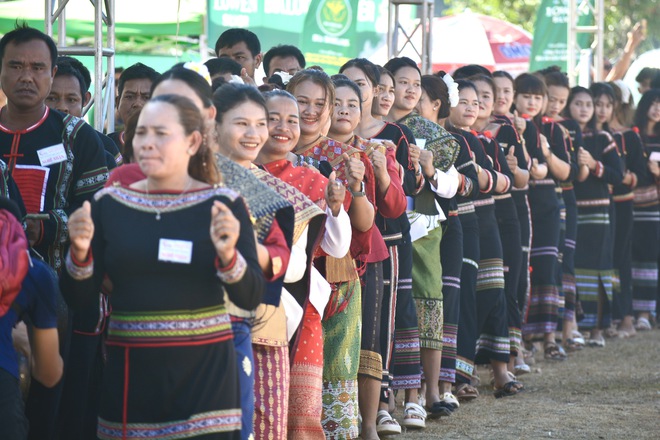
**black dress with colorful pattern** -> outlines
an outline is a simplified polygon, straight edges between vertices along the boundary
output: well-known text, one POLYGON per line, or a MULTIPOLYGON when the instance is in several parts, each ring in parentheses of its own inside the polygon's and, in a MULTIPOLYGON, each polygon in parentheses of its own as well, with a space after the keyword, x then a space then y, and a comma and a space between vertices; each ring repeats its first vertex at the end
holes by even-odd
POLYGON ((224 293, 239 307, 250 310, 258 306, 264 291, 264 278, 258 263, 251 221, 243 201, 235 192, 224 188, 209 188, 181 194, 149 194, 125 188, 111 187, 98 192, 92 205, 92 216, 95 226, 90 262, 80 264, 68 255, 62 278, 62 288, 74 310, 89 306, 106 274, 113 285, 111 300, 113 309, 109 320, 107 346, 108 354, 99 413, 98 438, 103 439, 150 439, 169 440, 193 437, 202 439, 239 439, 241 426, 237 366, 230 320, 223 303, 224 293), (218 268, 215 247, 210 239, 211 207, 215 200, 223 202, 240 222, 241 232, 236 247, 236 259, 225 268, 218 268))

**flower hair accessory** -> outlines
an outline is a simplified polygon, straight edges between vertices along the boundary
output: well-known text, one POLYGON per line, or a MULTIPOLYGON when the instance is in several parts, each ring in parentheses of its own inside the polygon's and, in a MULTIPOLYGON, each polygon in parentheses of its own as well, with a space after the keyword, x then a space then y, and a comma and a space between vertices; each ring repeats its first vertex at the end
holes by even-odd
POLYGON ((279 71, 274 73, 274 75, 276 75, 280 76, 281 79, 284 86, 285 85, 286 86, 293 76, 291 75, 287 72, 282 71, 279 71))
POLYGON ((212 83, 211 76, 208 70, 207 66, 199 62, 190 61, 183 64, 183 67, 189 70, 191 70, 197 73, 205 79, 210 86, 212 83))
POLYGON ((245 84, 245 83, 241 77, 237 75, 231 75, 231 79, 227 82, 229 83, 234 84, 245 84))
POLYGON ((449 95, 449 102, 451 107, 455 107, 458 105, 459 97, 459 91, 457 83, 453 79, 450 74, 445 74, 442 79, 447 86, 449 95))

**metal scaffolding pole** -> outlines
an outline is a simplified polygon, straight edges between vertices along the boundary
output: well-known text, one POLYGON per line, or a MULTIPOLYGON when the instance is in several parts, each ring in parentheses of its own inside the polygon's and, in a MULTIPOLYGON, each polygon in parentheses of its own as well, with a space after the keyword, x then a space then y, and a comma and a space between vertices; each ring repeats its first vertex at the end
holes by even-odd
POLYGON ((84 115, 95 102, 94 125, 95 129, 102 131, 107 120, 107 128, 108 132, 114 131, 114 108, 115 96, 114 75, 115 67, 114 63, 115 47, 115 0, 90 0, 95 9, 94 22, 94 47, 72 46, 67 46, 66 37, 66 10, 69 0, 58 0, 58 9, 54 10, 55 0, 45 0, 45 31, 52 39, 53 35, 53 24, 58 20, 58 35, 57 42, 59 55, 94 56, 94 95, 83 111, 84 115), (103 26, 106 26, 106 46, 103 45, 103 26), (107 61, 105 78, 103 72, 103 57, 107 61))
POLYGON ((583 60, 589 54, 592 62, 588 64, 593 67, 593 81, 597 82, 603 80, 603 74, 602 65, 604 57, 604 0, 569 0, 568 16, 567 57, 567 72, 571 86, 577 85, 578 76, 578 53, 583 60), (578 42, 579 36, 583 34, 593 35, 594 39, 590 48, 581 48, 578 42), (589 11, 592 15, 593 19, 593 23, 586 25, 579 25, 578 20, 581 15, 588 15, 589 11))
POLYGON ((414 50, 418 57, 421 65, 421 70, 423 74, 430 74, 432 67, 431 52, 432 54, 432 24, 434 0, 390 0, 389 7, 389 11, 388 34, 387 38, 388 44, 388 58, 399 56, 408 45, 414 50), (409 32, 405 29, 400 20, 400 14, 399 7, 404 5, 421 6, 421 13, 420 22, 409 32), (412 39, 416 32, 421 29, 421 48, 415 45, 412 39), (399 46, 399 36, 401 33, 404 38, 403 44, 399 46))

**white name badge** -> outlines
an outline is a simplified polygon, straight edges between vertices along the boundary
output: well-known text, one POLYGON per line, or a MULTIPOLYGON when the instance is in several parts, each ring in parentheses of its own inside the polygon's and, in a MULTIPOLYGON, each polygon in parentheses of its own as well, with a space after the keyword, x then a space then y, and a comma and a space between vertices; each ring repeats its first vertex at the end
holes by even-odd
POLYGON ((415 141, 415 145, 419 147, 421 149, 425 149, 426 141, 427 141, 426 139, 416 138, 415 141))
POLYGON ((41 166, 48 166, 62 162, 67 161, 67 155, 62 143, 48 147, 44 148, 37 151, 41 166))
POLYGON ((189 241, 176 240, 166 239, 160 239, 159 244, 158 260, 163 261, 176 263, 189 264, 191 263, 193 242, 189 241))

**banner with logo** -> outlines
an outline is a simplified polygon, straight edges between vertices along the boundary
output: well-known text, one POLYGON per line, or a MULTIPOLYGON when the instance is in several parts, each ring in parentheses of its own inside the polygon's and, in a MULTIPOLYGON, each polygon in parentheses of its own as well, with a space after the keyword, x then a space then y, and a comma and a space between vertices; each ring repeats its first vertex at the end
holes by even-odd
MULTIPOLYGON (((567 68, 567 41, 569 0, 542 0, 535 23, 533 40, 530 58, 530 71, 536 71, 557 64, 565 72, 567 68)), ((591 11, 579 11, 578 21, 579 25, 587 25, 593 22, 591 11)), ((579 47, 586 48, 591 38, 589 35, 583 34, 578 37, 579 47)))
POLYGON ((359 56, 369 56, 380 46, 385 43, 387 28, 388 0, 208 0, 208 47, 214 47, 216 40, 224 30, 235 27, 250 29, 259 37, 263 52, 278 44, 290 44, 299 47, 304 54, 308 66, 319 65, 333 75, 346 60, 359 56))

